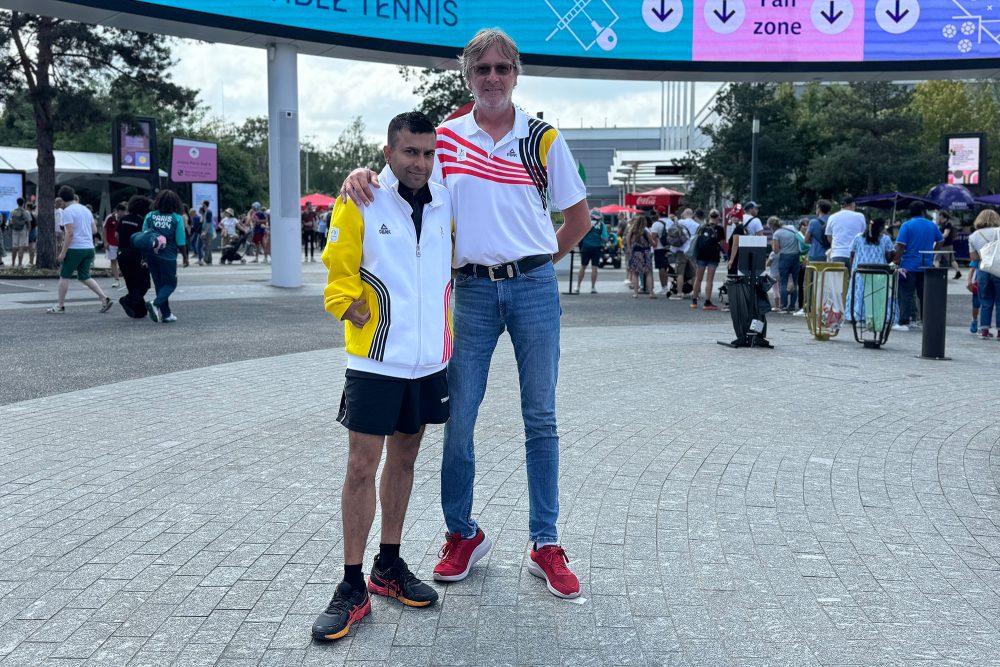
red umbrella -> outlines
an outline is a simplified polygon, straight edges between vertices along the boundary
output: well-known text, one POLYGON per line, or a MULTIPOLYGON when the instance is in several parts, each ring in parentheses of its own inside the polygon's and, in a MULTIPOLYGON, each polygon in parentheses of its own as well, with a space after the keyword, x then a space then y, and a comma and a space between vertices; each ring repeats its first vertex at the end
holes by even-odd
POLYGON ((609 205, 596 209, 601 213, 606 214, 629 213, 637 213, 641 212, 639 209, 617 205, 609 205))
POLYGON ((669 188, 662 187, 645 192, 628 193, 625 197, 625 204, 633 206, 675 208, 679 205, 684 193, 669 189, 669 188))
POLYGON ((336 197, 332 197, 321 193, 315 193, 302 197, 300 200, 300 209, 304 208, 307 203, 311 203, 315 209, 324 209, 332 207, 336 201, 336 197))

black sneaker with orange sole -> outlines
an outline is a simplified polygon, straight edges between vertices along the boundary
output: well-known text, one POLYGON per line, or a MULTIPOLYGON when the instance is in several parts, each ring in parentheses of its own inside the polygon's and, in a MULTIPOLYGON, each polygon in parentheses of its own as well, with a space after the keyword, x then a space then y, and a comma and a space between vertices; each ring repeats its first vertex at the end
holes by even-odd
POLYGON ((336 640, 347 636, 353 625, 371 612, 370 598, 367 590, 363 587, 356 589, 343 580, 338 586, 332 598, 325 611, 319 614, 312 627, 312 635, 314 639, 325 641, 336 640))
POLYGON ((424 607, 433 604, 438 598, 438 593, 430 586, 422 582, 411 572, 403 559, 399 558, 390 566, 386 568, 380 567, 378 556, 376 558, 368 581, 368 590, 372 593, 396 599, 404 605, 414 607, 424 607))

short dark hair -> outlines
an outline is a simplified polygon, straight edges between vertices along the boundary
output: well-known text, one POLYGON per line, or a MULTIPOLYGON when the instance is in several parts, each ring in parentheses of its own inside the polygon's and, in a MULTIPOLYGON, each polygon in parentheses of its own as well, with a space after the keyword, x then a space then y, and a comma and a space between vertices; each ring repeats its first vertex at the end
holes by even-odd
POLYGON ((702 219, 705 217, 705 213, 703 209, 697 207, 694 211, 693 216, 696 218, 702 219))
POLYGON ((435 126, 425 114, 415 111, 410 111, 395 116, 390 122, 388 128, 387 137, 389 146, 394 147, 400 131, 405 130, 415 134, 434 134, 436 130, 435 126))
POLYGON ((206 207, 210 206, 210 202, 207 200, 203 200, 202 205, 206 206, 206 207))
POLYGON ((846 206, 851 205, 856 203, 855 198, 851 195, 846 195, 842 197, 841 202, 842 206, 846 206))
POLYGON ((926 206, 924 202, 919 200, 915 200, 910 203, 908 207, 909 213, 911 217, 922 217, 926 210, 926 206))
POLYGON ((165 189, 160 191, 152 205, 153 210, 163 213, 180 213, 183 205, 178 195, 173 191, 169 189, 165 189))
POLYGON ((16 201, 18 207, 23 206, 25 202, 24 198, 20 197, 18 197, 16 201))
POLYGON ((76 195, 75 191, 70 185, 64 185, 59 188, 57 196, 65 202, 72 202, 76 195))
POLYGON ((115 211, 126 211, 128 207, 126 202, 122 201, 124 202, 119 202, 115 207, 115 211))
POLYGON ((819 199, 816 204, 816 206, 823 215, 829 214, 832 209, 832 204, 829 200, 825 199, 819 199))
POLYGON ((144 195, 136 194, 131 197, 128 201, 127 208, 129 214, 144 218, 149 213, 151 202, 149 198, 144 195))

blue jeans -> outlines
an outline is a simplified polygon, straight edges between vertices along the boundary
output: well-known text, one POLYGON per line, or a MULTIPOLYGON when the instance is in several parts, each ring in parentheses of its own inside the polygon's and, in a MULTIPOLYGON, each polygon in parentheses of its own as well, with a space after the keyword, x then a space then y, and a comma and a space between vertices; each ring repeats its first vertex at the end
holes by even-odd
POLYGON ((780 254, 778 257, 780 302, 782 309, 790 309, 794 304, 798 289, 799 267, 799 254, 780 254), (789 277, 795 286, 791 289, 788 288, 789 277))
MULTIPOLYGON (((998 296, 1000 296, 1000 278, 997 277, 984 271, 978 271, 977 275, 980 304, 980 329, 990 328, 998 296)), ((998 326, 1000 326, 1000 312, 998 312, 998 326)))
POLYGON ((148 252, 145 257, 154 286, 156 295, 153 302, 160 309, 163 316, 168 317, 171 313, 168 298, 175 291, 177 284, 177 267, 176 258, 170 259, 165 259, 148 252))
POLYGON ((200 261, 203 257, 202 241, 200 232, 192 232, 189 238, 190 251, 194 253, 196 259, 200 261))
POLYGON ((477 524, 471 516, 475 475, 474 430, 478 412, 486 389, 491 360, 500 335, 506 330, 513 344, 519 376, 521 411, 524 424, 529 507, 529 535, 534 542, 557 542, 559 451, 555 407, 556 388, 560 350, 560 303, 554 267, 549 263, 518 276, 494 283, 485 277, 458 275, 455 282, 454 351, 448 369, 450 416, 445 428, 441 476, 441 502, 449 533, 457 532, 467 538, 475 535, 477 524))

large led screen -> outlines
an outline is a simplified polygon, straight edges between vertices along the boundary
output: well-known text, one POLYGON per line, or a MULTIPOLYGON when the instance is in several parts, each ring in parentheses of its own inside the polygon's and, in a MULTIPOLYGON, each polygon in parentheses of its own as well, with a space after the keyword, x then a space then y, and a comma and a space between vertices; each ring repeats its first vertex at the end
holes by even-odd
POLYGON ((130 0, 132 5, 153 4, 180 10, 193 10, 217 27, 243 31, 265 24, 279 27, 279 35, 300 36, 297 31, 308 31, 313 42, 317 33, 329 33, 331 43, 377 50, 391 50, 393 42, 412 53, 414 44, 428 47, 428 53, 454 55, 480 27, 499 26, 513 37, 529 61, 582 65, 588 59, 597 67, 655 69, 658 63, 725 64, 741 69, 762 69, 753 63, 884 63, 889 69, 903 61, 953 61, 958 68, 974 67, 967 62, 1000 58, 1000 4, 984 0, 415 0, 192 0, 130 0), (229 25, 218 16, 234 19, 229 25))

